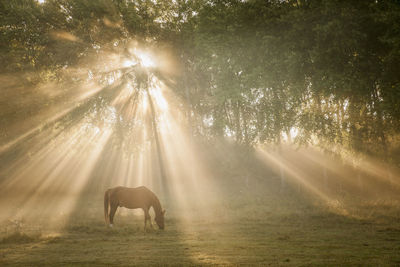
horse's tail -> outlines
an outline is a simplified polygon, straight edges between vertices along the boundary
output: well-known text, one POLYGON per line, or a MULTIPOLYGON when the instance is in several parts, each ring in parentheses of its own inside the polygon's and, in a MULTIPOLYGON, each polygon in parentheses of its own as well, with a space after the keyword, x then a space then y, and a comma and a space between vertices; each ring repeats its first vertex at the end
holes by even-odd
POLYGON ((105 191, 104 198, 104 209, 105 223, 108 224, 109 222, 109 192, 110 190, 109 189, 105 191))

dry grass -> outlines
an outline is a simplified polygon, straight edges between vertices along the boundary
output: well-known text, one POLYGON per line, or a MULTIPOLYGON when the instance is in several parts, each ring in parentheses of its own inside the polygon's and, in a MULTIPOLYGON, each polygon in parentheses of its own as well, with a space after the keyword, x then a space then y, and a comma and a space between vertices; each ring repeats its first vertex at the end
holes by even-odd
POLYGON ((149 265, 228 265, 317 266, 391 266, 400 265, 400 217, 397 202, 366 202, 352 207, 355 216, 338 214, 311 199, 301 199, 289 192, 273 196, 266 194, 253 194, 243 192, 225 200, 209 209, 210 216, 206 218, 189 217, 176 210, 171 212, 167 218, 165 231, 153 230, 143 231, 143 216, 138 212, 119 212, 115 220, 115 227, 111 229, 104 226, 101 204, 97 208, 85 207, 71 216, 65 227, 60 228, 54 225, 50 229, 43 225, 38 227, 38 221, 26 221, 13 232, 12 228, 4 226, 0 243, 0 265, 27 266, 56 266, 149 265))

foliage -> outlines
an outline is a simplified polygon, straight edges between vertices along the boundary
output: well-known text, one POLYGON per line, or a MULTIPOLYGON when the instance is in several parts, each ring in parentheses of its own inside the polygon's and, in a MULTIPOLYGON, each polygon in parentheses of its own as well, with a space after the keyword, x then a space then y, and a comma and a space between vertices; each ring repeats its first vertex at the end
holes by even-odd
POLYGON ((124 54, 128 43, 134 40, 143 46, 170 50, 179 68, 179 75, 173 75, 175 92, 186 100, 190 111, 186 113, 191 122, 194 134, 209 137, 230 136, 240 143, 250 145, 257 143, 291 141, 316 144, 333 149, 339 147, 359 152, 376 155, 386 160, 397 161, 391 153, 396 149, 400 126, 400 21, 400 5, 393 0, 341 1, 292 0, 282 1, 251 0, 247 1, 232 0, 160 1, 141 0, 137 1, 111 0, 94 1, 82 0, 47 0, 42 3, 32 0, 13 0, 0 2, 0 19, 1 37, 0 58, 2 62, 1 73, 18 73, 30 84, 53 80, 81 82, 73 70, 85 67, 102 79, 102 71, 109 70, 106 59, 108 53, 124 54), (90 59, 94 57, 104 58, 103 64, 94 65, 90 59))

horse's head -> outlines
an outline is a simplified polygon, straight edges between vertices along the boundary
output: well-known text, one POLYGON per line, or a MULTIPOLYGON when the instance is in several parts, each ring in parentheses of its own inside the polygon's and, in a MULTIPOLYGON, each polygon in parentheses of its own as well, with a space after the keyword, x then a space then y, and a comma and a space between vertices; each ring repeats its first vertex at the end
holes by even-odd
POLYGON ((165 210, 161 211, 161 213, 156 215, 155 220, 156 222, 159 227, 159 229, 163 230, 164 228, 164 218, 165 210))

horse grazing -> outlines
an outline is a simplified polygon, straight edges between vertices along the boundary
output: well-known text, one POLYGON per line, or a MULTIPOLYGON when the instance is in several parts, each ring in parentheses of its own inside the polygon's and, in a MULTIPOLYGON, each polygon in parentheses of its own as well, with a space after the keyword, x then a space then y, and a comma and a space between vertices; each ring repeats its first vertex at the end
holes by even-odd
POLYGON ((156 195, 150 190, 146 187, 142 186, 135 188, 131 188, 119 186, 117 187, 106 190, 104 197, 104 212, 106 224, 109 224, 111 228, 113 225, 113 219, 116 211, 118 207, 124 207, 130 209, 135 209, 139 208, 143 209, 145 217, 144 222, 144 229, 146 229, 147 221, 148 219, 151 227, 152 227, 151 218, 149 212, 151 206, 155 212, 155 220, 159 228, 163 230, 164 228, 164 218, 165 210, 162 210, 160 202, 156 195))

